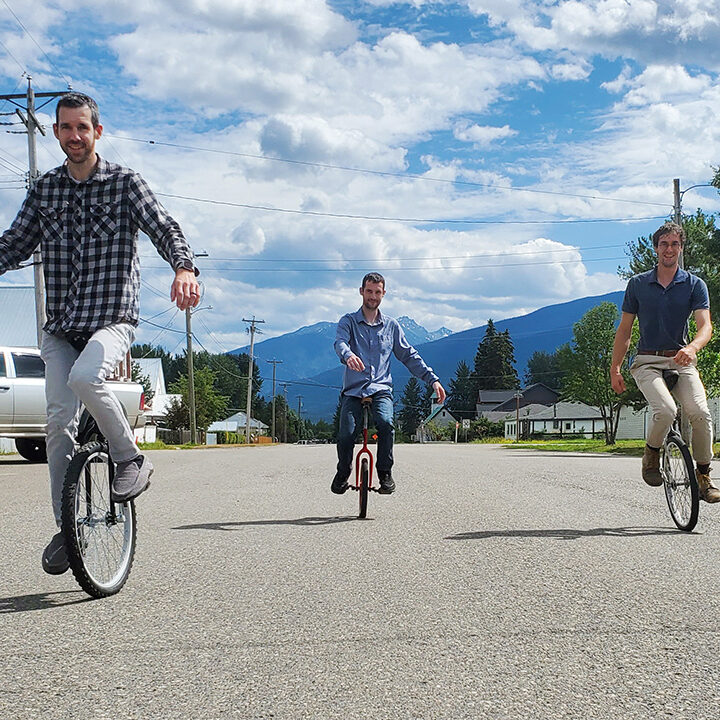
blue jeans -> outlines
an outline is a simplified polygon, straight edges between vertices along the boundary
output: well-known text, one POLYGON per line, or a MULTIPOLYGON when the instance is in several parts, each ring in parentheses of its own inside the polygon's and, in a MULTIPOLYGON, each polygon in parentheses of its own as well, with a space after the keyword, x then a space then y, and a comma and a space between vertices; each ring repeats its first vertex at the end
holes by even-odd
MULTIPOLYGON (((350 474, 352 470, 354 445, 356 436, 362 429, 362 417, 361 398, 342 394, 341 399, 339 430, 337 445, 338 463, 337 468, 338 472, 350 474)), ((392 395, 388 393, 378 393, 373 396, 373 402, 371 407, 375 426, 378 432, 376 466, 378 472, 390 471, 393 464, 393 446, 394 438, 393 405, 392 395)))

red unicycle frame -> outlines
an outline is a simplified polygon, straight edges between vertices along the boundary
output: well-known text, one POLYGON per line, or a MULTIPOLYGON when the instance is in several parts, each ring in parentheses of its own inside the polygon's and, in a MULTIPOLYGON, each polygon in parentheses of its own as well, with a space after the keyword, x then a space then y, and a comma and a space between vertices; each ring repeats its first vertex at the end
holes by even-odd
POLYGON ((370 491, 374 491, 373 480, 374 458, 368 446, 368 441, 369 410, 372 403, 372 397, 366 397, 361 400, 363 423, 363 444, 361 449, 357 453, 355 461, 355 485, 353 489, 358 491, 359 499, 359 513, 358 517, 362 519, 366 517, 367 511, 368 496, 370 491))

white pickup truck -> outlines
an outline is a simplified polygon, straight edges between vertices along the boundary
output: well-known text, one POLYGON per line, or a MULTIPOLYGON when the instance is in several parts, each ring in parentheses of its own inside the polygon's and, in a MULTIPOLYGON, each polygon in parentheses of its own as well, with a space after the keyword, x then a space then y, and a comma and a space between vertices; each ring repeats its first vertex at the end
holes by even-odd
MULTIPOLYGON (((46 415, 45 384, 45 366, 37 348, 0 347, 0 437, 14 438, 17 451, 25 458, 33 462, 46 462, 45 437, 46 415)), ((137 383, 121 380, 108 382, 112 391, 121 403, 133 429, 145 425, 143 387, 137 383)))

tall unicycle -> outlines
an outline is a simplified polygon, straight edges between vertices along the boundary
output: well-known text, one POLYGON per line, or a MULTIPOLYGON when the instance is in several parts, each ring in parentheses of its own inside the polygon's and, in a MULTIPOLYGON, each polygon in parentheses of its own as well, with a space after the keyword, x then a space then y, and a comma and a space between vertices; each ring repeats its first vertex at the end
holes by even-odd
MULTIPOLYGON (((70 567, 77 581, 84 591, 97 599, 118 593, 128 579, 134 558, 136 538, 136 514, 133 500, 120 503, 111 501, 111 486, 115 469, 106 442, 95 427, 94 431, 87 428, 78 437, 92 436, 73 456, 66 472, 62 496, 61 529, 64 534, 70 567)), ((94 426, 92 418, 84 416, 85 425, 94 426)))
POLYGON ((699 508, 699 489, 692 458, 687 445, 678 431, 674 429, 669 432, 661 451, 661 470, 666 498, 671 515, 677 527, 681 530, 688 532, 693 530, 698 520, 699 508))
POLYGON ((358 451, 355 461, 355 485, 353 489, 358 490, 359 500, 359 519, 365 519, 367 515, 368 498, 369 492, 375 490, 372 485, 373 467, 373 456, 368 446, 368 442, 369 410, 372 403, 372 397, 362 398, 361 404, 362 408, 363 428, 362 432, 363 440, 362 448, 358 451))

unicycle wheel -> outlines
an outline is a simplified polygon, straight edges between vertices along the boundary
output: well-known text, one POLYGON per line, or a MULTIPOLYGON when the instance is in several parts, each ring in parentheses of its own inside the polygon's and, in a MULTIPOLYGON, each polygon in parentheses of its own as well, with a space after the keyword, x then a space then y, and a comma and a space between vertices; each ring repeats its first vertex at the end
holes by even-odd
POLYGON ((133 500, 122 503, 113 503, 109 496, 114 469, 106 444, 102 442, 90 442, 82 447, 73 457, 67 470, 63 488, 61 521, 71 570, 80 586, 90 595, 99 599, 118 593, 127 580, 133 563, 136 538, 136 515, 133 500))
POLYGON ((367 513, 367 509, 369 489, 369 462, 364 458, 361 462, 360 471, 359 498, 359 513, 358 517, 362 519, 366 518, 367 513))
POLYGON ((699 489, 691 455, 685 442, 678 433, 671 431, 662 449, 661 458, 661 469, 665 493, 669 509, 674 522, 679 529, 688 532, 692 531, 697 523, 699 511, 699 489))

